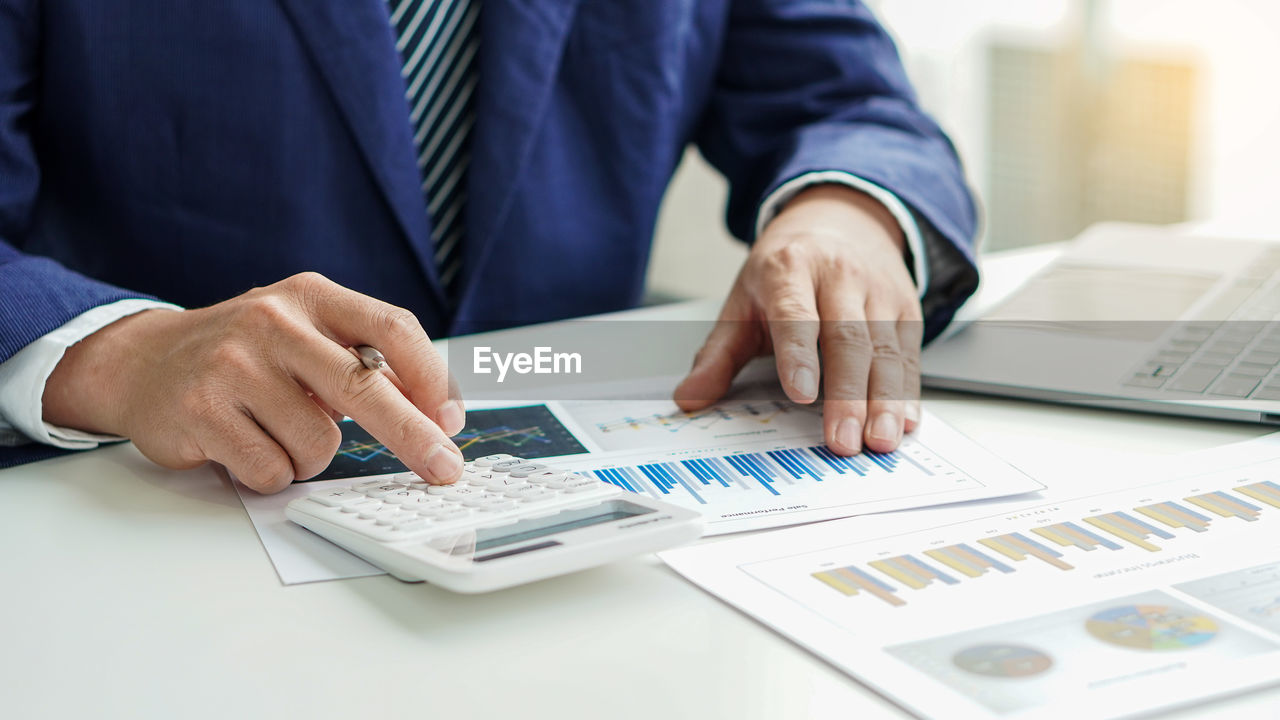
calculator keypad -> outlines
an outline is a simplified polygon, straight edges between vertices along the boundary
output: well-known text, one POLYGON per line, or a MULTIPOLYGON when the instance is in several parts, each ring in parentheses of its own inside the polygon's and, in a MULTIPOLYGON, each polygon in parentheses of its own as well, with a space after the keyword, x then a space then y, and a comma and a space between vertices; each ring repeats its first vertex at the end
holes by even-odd
POLYGON ((397 475, 393 479, 357 482, 348 487, 334 487, 312 493, 309 498, 314 504, 307 512, 382 542, 418 539, 441 533, 505 524, 527 516, 542 516, 558 507, 582 507, 622 494, 617 487, 575 473, 556 470, 545 465, 504 454, 486 456, 465 464, 463 476, 456 484, 444 486, 428 485, 411 473, 397 475))

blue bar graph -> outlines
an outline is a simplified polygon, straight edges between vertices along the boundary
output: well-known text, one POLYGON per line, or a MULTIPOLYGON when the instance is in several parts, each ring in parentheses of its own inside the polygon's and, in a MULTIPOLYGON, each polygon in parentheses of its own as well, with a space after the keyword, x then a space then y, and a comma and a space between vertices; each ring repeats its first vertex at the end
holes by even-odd
POLYGON ((899 472, 903 461, 909 463, 908 469, 932 476, 936 474, 914 459, 898 452, 880 454, 867 451, 856 457, 840 457, 824 445, 807 447, 781 448, 759 452, 744 452, 637 464, 633 466, 605 468, 589 471, 597 478, 633 493, 647 493, 655 497, 670 495, 677 497, 686 494, 700 504, 706 504, 705 493, 764 492, 772 496, 781 496, 792 490, 835 481, 850 482, 899 472))

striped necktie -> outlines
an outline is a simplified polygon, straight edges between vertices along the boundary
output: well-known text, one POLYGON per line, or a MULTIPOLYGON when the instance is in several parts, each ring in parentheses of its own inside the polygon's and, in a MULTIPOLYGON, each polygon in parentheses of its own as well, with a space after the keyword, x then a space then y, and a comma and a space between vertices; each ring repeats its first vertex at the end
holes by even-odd
POLYGON ((470 158, 469 142, 474 119, 474 94, 477 78, 477 65, 479 0, 388 0, 401 58, 419 166, 423 177, 422 188, 431 222, 434 259, 447 297, 454 301, 463 257, 462 246, 465 229, 466 173, 470 158))

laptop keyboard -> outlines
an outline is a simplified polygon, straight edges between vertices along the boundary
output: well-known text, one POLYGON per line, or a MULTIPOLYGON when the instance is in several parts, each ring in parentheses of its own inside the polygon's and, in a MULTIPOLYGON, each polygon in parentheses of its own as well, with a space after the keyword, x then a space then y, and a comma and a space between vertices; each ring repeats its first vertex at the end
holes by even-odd
POLYGON ((1180 322, 1165 338, 1158 351, 1154 353, 1123 382, 1126 386, 1168 391, 1172 394, 1196 394, 1212 397, 1280 401, 1280 374, 1275 371, 1280 362, 1280 316, 1280 283, 1270 282, 1280 268, 1280 249, 1269 249, 1232 285, 1215 297, 1200 315, 1229 319, 1180 322))

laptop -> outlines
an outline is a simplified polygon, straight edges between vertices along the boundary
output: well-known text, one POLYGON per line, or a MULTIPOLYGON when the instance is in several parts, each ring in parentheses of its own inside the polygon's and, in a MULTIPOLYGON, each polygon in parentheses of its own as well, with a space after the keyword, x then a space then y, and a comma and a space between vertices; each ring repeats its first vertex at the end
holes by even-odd
POLYGON ((1280 247, 1280 243, 1184 234, 1155 226, 1110 224, 1095 226, 1070 243, 1064 253, 993 308, 931 345, 922 357, 923 383, 929 387, 1129 410, 1280 425, 1280 247))

